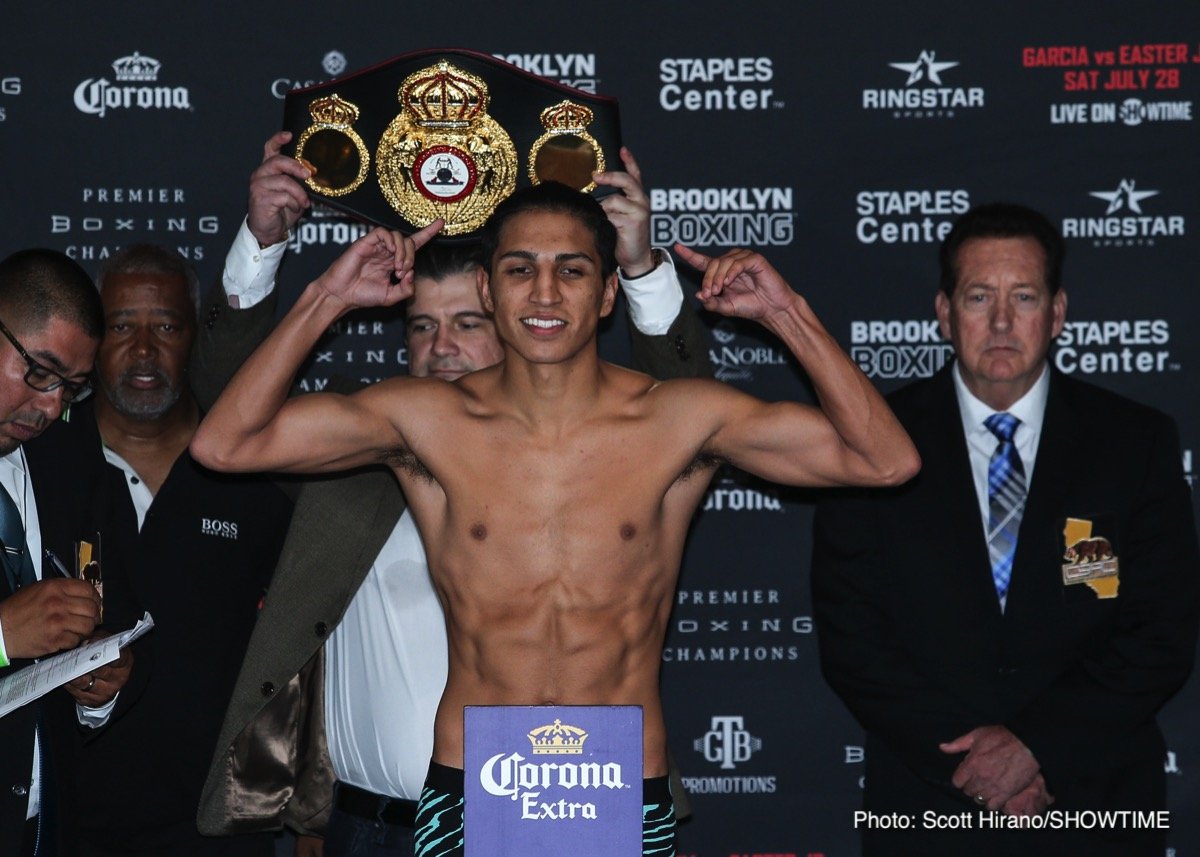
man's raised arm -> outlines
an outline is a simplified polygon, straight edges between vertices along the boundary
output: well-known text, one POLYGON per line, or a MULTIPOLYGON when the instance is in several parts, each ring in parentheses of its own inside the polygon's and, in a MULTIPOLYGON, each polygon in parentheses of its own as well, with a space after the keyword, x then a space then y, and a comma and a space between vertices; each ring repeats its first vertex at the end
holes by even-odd
POLYGON ((814 385, 821 409, 786 402, 769 404, 729 389, 711 404, 720 415, 706 449, 746 470, 774 481, 800 485, 887 485, 903 483, 916 474, 921 463, 912 442, 880 394, 824 328, 807 303, 759 253, 736 249, 714 259, 677 244, 676 250, 684 260, 705 273, 697 296, 707 311, 756 320, 782 340, 797 358, 814 385))
POLYGON ((378 228, 354 243, 328 270, 310 284, 280 324, 244 364, 202 422, 191 442, 191 454, 202 464, 217 470, 315 472, 341 470, 378 460, 380 450, 399 443, 398 431, 378 405, 379 392, 371 387, 353 396, 314 394, 290 400, 286 397, 300 365, 329 326, 347 312, 360 307, 394 305, 412 294, 413 255, 442 227, 440 220, 410 237, 378 228))

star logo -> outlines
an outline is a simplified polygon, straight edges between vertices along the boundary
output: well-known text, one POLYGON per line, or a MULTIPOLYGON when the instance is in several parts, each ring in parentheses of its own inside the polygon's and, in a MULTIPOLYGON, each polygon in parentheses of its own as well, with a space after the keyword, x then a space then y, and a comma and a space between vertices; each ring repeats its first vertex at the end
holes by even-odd
POLYGON ((1154 190, 1137 191, 1134 180, 1122 179, 1115 191, 1107 192, 1090 192, 1091 196, 1101 199, 1109 203, 1105 215, 1111 215, 1127 206, 1129 210, 1137 214, 1143 213, 1139 203, 1144 199, 1157 195, 1160 191, 1154 190))
POLYGON ((958 65, 958 62, 935 62, 935 51, 922 51, 915 62, 909 63, 889 63, 890 66, 909 74, 906 85, 910 86, 924 79, 936 85, 941 85, 940 73, 958 65))

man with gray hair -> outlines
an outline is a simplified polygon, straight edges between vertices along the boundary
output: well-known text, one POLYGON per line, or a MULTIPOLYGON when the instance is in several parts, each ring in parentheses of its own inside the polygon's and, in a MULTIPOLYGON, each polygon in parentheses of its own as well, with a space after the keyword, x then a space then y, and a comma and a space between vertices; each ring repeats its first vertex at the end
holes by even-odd
POLYGON ((99 280, 105 332, 97 355, 97 395, 92 406, 77 408, 70 422, 55 425, 29 454, 37 473, 47 478, 47 526, 60 527, 63 539, 89 538, 101 547, 106 624, 113 629, 127 628, 146 610, 154 616, 158 627, 138 644, 132 678, 103 728, 84 734, 68 720, 57 718, 55 732, 66 769, 79 772, 61 786, 63 839, 82 854, 272 854, 270 835, 215 841, 200 837, 193 818, 211 749, 290 516, 291 504, 274 484, 262 478, 228 479, 198 466, 186 451, 201 414, 188 382, 188 361, 197 325, 196 277, 176 251, 140 244, 123 250, 104 265, 99 280), (169 766, 169 786, 164 788, 164 765, 169 766))

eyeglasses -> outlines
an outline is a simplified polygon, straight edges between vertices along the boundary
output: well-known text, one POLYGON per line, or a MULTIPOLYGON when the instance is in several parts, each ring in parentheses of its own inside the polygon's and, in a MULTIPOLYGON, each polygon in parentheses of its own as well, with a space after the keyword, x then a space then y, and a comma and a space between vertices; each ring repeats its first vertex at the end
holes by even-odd
POLYGON ((34 390, 41 392, 50 392, 62 388, 62 401, 68 404, 81 401, 87 398, 94 389, 91 379, 80 382, 69 380, 60 373, 40 363, 31 356, 4 324, 0 321, 0 330, 28 365, 24 378, 25 383, 34 390))

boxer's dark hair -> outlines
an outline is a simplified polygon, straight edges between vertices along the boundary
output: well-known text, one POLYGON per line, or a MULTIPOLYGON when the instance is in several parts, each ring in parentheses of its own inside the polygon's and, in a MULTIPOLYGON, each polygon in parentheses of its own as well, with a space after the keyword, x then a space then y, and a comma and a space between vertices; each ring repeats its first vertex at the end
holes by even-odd
POLYGON ((617 233, 600 204, 590 196, 557 182, 545 182, 518 190, 501 202, 481 230, 480 260, 483 267, 491 274, 502 228, 512 217, 532 211, 543 211, 566 214, 577 218, 593 235, 602 277, 606 279, 617 269, 616 254, 617 233))

